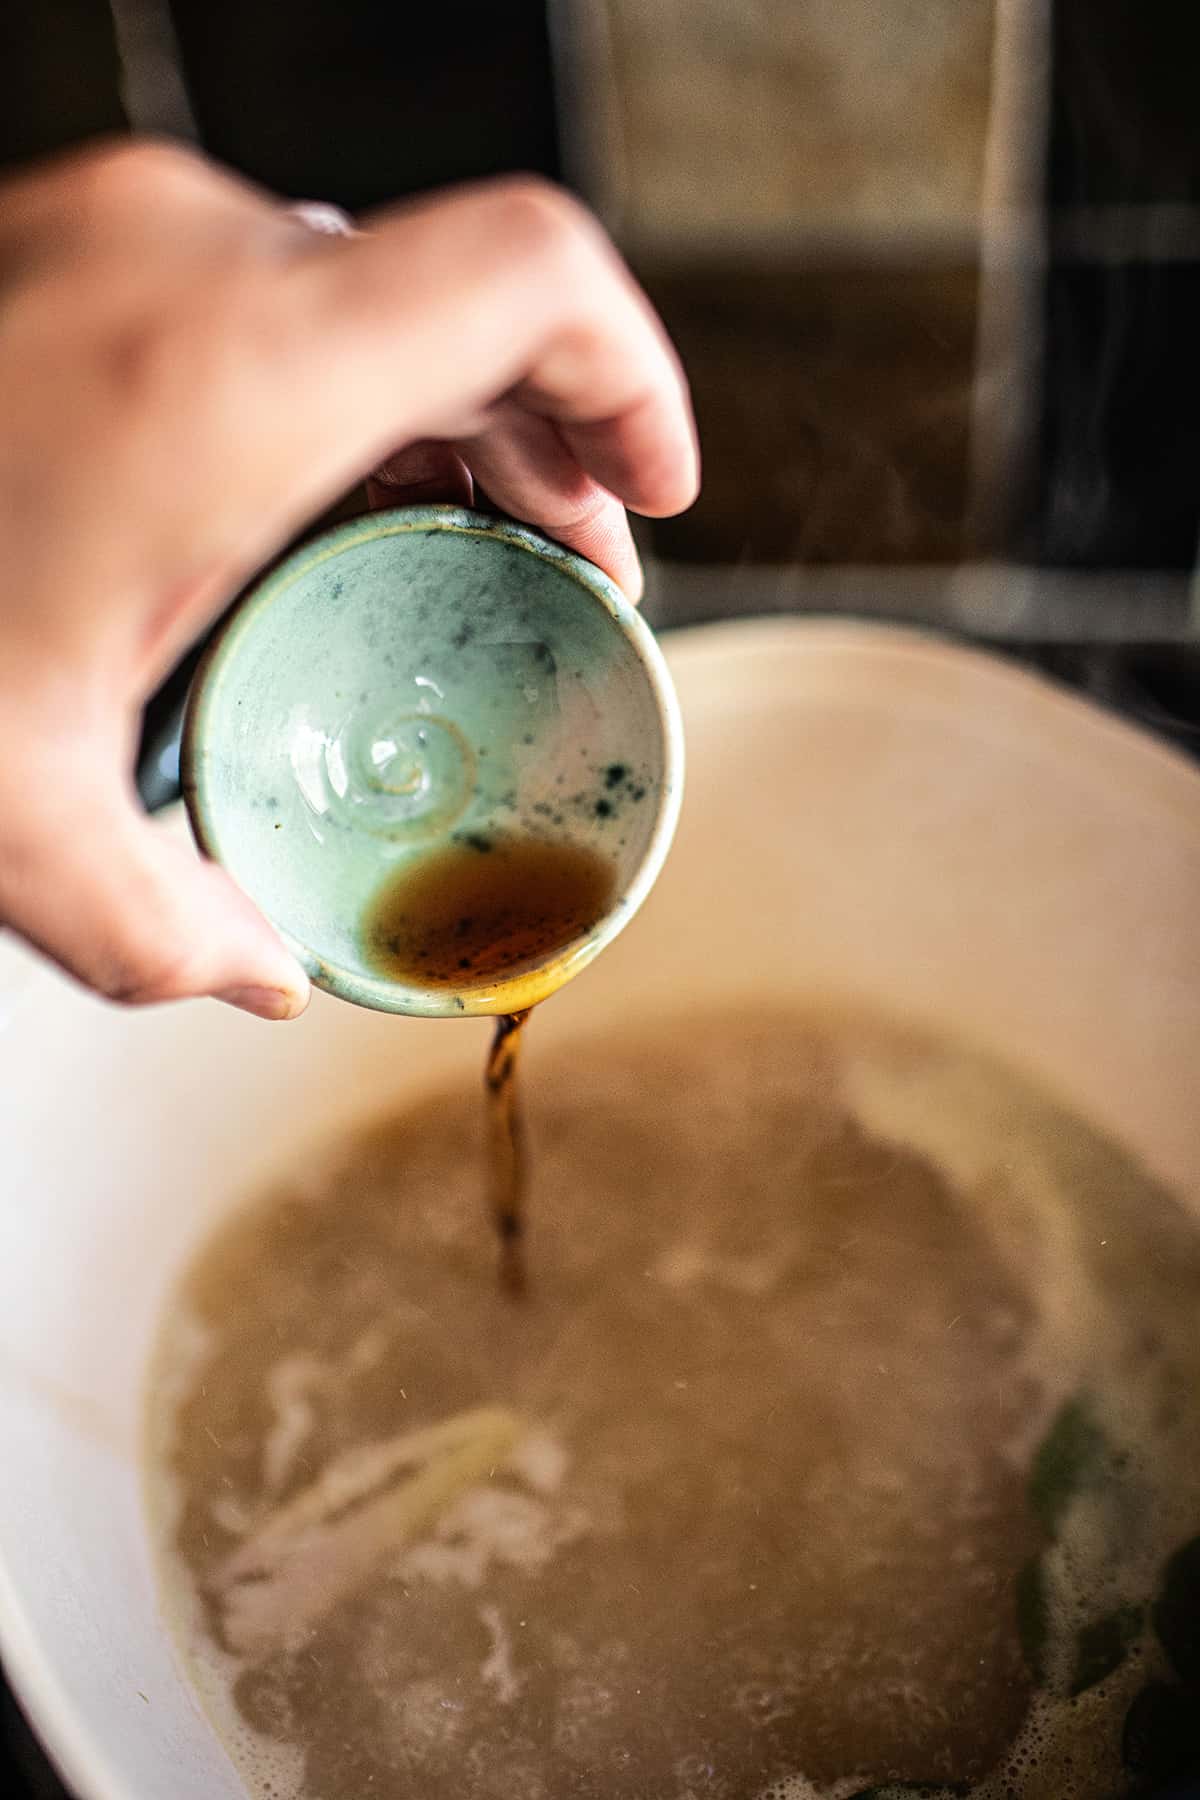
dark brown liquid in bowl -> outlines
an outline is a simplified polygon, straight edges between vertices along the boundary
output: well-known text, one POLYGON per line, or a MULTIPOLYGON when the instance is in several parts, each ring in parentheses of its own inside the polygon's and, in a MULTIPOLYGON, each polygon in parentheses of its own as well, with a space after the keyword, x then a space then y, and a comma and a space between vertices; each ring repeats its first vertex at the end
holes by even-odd
POLYGON ((517 1308, 497 1288, 479 1192, 486 1134, 474 1080, 327 1148, 222 1227, 194 1263, 171 1307, 153 1411, 166 1588, 198 1665, 228 1699, 223 1730, 257 1800, 296 1793, 317 1800, 839 1800, 896 1776, 942 1795, 964 1781, 990 1800, 1110 1800, 1130 1785, 1120 1763, 1123 1723, 1149 1687, 1177 1685, 1155 1622, 1183 1616, 1188 1593, 1166 1594, 1171 1556, 1200 1529, 1200 1236, 1194 1218, 1099 1134, 990 1058, 865 1022, 808 1020, 748 1012, 663 1020, 543 1059, 528 1090, 538 1212, 528 1299, 517 1308))
POLYGON ((404 863, 385 883, 368 908, 362 930, 368 961, 380 973, 401 982, 432 988, 465 989, 502 977, 528 964, 551 958, 591 930, 612 906, 617 876, 611 861, 585 846, 530 838, 472 834, 428 856, 404 863))

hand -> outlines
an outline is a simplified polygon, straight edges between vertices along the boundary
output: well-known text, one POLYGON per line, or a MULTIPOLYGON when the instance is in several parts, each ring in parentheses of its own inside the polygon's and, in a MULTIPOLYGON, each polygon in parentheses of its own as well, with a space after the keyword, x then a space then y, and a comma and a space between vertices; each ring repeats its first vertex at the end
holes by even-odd
POLYGON ((448 461, 462 487, 474 472, 494 502, 600 563, 636 597, 641 580, 622 504, 656 517, 688 506, 697 488, 697 455, 685 384, 659 323, 595 222, 564 193, 529 177, 464 188, 364 219, 360 236, 316 235, 284 205, 182 149, 145 143, 92 149, 0 188, 0 919, 109 998, 135 1003, 211 993, 267 1018, 292 1017, 307 1003, 307 979, 265 920, 225 874, 153 828, 136 807, 130 775, 141 704, 184 650, 251 574, 313 515, 373 469, 410 497, 427 477, 444 489, 448 461))

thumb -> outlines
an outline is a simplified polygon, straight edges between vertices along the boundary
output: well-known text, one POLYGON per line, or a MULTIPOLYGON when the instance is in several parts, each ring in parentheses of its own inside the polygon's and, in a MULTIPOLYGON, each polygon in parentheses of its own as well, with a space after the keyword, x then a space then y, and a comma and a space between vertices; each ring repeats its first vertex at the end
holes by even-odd
POLYGON ((135 1005, 209 994, 266 1019, 293 1018, 303 1011, 310 995, 307 977, 270 925, 224 871, 138 813, 131 801, 121 797, 88 808, 72 833, 58 832, 9 861, 0 895, 0 917, 82 982, 114 1001, 135 1005))

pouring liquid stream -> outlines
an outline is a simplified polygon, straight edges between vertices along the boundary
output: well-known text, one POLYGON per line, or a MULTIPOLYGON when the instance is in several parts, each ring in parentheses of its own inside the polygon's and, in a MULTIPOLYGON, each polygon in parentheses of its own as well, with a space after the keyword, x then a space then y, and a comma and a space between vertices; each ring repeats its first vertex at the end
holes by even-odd
POLYGON ((499 1017, 485 1069, 485 1084, 488 1114, 488 1169, 490 1210, 499 1242, 499 1269, 502 1288, 517 1298, 526 1293, 527 1277, 524 1248, 526 1195, 528 1174, 518 1081, 519 1058, 524 1029, 532 1008, 499 1017))
MULTIPOLYGON (((384 974, 421 989, 464 991, 477 984, 489 985, 530 963, 556 957, 592 929, 612 905, 617 876, 609 860, 584 845, 491 833, 470 833, 419 859, 402 862, 375 895, 364 917, 363 938, 371 962, 384 974)), ((514 1297, 527 1289, 524 1243, 527 1166, 518 1095, 518 1063, 524 1028, 531 1008, 499 1015, 485 1070, 489 1209, 499 1239, 500 1283, 514 1297)))

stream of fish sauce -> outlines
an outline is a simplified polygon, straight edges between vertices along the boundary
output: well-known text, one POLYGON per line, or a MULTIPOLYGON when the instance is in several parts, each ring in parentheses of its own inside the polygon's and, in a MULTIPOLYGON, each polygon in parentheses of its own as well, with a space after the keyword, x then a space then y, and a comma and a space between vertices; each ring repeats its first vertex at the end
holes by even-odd
MULTIPOLYGON (((368 906, 362 937, 372 967, 396 980, 464 995, 535 960, 552 958, 593 928, 611 907, 617 874, 610 860, 581 845, 515 835, 468 833, 426 857, 400 864, 368 906)), ((488 1121, 488 1203, 499 1241, 500 1280, 506 1292, 517 1297, 527 1289, 524 1243, 527 1178, 517 1068, 527 1011, 499 1016, 485 1071, 488 1121)))
POLYGON ((485 1070, 488 1117, 488 1174, 490 1209, 499 1241, 500 1277, 503 1287, 516 1298, 525 1293, 527 1282, 524 1242, 528 1171, 518 1078, 518 1065, 523 1031, 532 1009, 498 1018, 485 1070))

